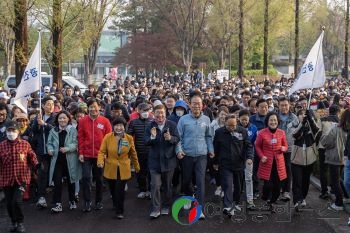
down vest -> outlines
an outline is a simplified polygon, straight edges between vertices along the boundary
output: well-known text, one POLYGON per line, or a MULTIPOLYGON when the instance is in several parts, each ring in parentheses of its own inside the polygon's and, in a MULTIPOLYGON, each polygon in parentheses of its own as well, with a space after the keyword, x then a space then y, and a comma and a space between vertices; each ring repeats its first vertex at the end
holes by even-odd
POLYGON ((271 171, 273 162, 275 160, 280 181, 287 178, 284 157, 283 153, 287 151, 288 146, 285 133, 282 129, 277 129, 275 133, 273 133, 267 128, 266 128, 259 131, 255 144, 256 152, 260 159, 264 156, 267 156, 267 160, 264 164, 260 161, 258 171, 258 177, 264 180, 270 180, 271 171), (282 145, 284 148, 284 150, 281 150, 282 145))

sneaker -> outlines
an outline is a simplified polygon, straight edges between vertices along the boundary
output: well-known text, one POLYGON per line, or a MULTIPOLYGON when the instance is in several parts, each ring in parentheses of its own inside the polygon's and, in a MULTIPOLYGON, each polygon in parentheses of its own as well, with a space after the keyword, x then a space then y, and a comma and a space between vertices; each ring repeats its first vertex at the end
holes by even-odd
POLYGON ((251 210, 255 210, 255 206, 256 207, 252 199, 251 201, 247 201, 247 209, 251 210))
POLYGON ((9 229, 10 232, 16 232, 17 230, 17 222, 13 223, 12 223, 11 227, 9 229))
POLYGON ((236 205, 235 204, 234 210, 238 212, 241 212, 242 210, 240 206, 236 205))
POLYGON ((142 199, 144 199, 146 196, 146 192, 140 192, 137 196, 137 198, 142 199))
POLYGON ((169 213, 169 209, 167 208, 161 208, 160 214, 163 215, 168 215, 169 213))
POLYGON ((79 194, 77 194, 79 193, 75 194, 75 202, 78 203, 80 199, 79 198, 79 194))
POLYGON ((350 198, 343 198, 343 203, 346 204, 350 204, 350 198))
POLYGON ((210 181, 211 186, 212 185, 216 185, 216 181, 215 178, 212 178, 210 181))
POLYGON ((223 214, 224 214, 228 216, 229 216, 229 217, 234 215, 235 209, 230 207, 227 207, 223 209, 223 214))
POLYGON ((158 210, 159 211, 153 211, 150 213, 150 217, 153 219, 158 218, 161 214, 162 213, 158 210))
POLYGON ((343 206, 337 206, 334 202, 331 206, 332 209, 337 211, 341 211, 345 209, 344 208, 343 206))
POLYGON ((126 182, 125 186, 124 191, 128 191, 128 186, 126 182))
POLYGON ((301 206, 301 202, 300 201, 296 203, 295 202, 294 207, 296 212, 301 212, 300 208, 301 206))
POLYGON ((117 218, 119 219, 123 219, 124 217, 124 215, 122 214, 117 214, 117 218))
POLYGON ((152 192, 148 191, 146 192, 145 193, 145 198, 147 198, 151 199, 151 193, 152 192))
POLYGON ((328 192, 324 193, 321 193, 319 196, 319 198, 326 200, 330 198, 330 196, 328 192))
POLYGON ((350 217, 349 217, 348 221, 347 225, 348 224, 349 227, 350 225, 350 217))
POLYGON ((305 199, 303 199, 300 205, 302 207, 306 207, 306 203, 305 199))
POLYGON ((186 210, 189 210, 191 207, 191 202, 189 202, 185 204, 183 208, 186 210))
POLYGON ((36 204, 37 207, 42 208, 46 208, 47 206, 46 199, 44 197, 40 197, 37 203, 36 204))
POLYGON ((58 213, 62 212, 62 207, 61 203, 56 203, 56 206, 52 208, 51 207, 51 212, 54 213, 58 213))
POLYGON ((199 220, 204 220, 205 218, 205 216, 202 211, 201 214, 199 218, 199 220))
POLYGON ((260 198, 260 194, 261 193, 258 192, 254 193, 253 198, 255 200, 259 199, 260 198))
POLYGON ((18 223, 17 228, 17 232, 22 233, 24 233, 26 230, 23 224, 24 223, 18 223))
POLYGON ((219 196, 220 198, 222 191, 221 186, 218 186, 215 191, 214 195, 217 196, 219 196))
POLYGON ((291 198, 289 192, 284 192, 282 195, 281 199, 284 201, 289 201, 291 198))
POLYGON ((77 206, 75 202, 76 201, 73 201, 69 202, 69 209, 72 210, 77 208, 77 206))
POLYGON ((91 201, 87 201, 86 203, 85 201, 85 205, 83 209, 83 212, 90 212, 91 210, 91 203, 92 205, 91 201))
POLYGON ((103 204, 101 202, 97 202, 95 206, 95 210, 102 210, 103 208, 103 204))

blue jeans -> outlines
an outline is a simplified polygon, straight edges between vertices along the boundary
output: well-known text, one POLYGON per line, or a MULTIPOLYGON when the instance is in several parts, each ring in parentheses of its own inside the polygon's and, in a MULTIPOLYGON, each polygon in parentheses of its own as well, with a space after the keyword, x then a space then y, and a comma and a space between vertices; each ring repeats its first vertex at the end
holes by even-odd
POLYGON ((221 183, 224 194, 223 203, 225 208, 234 206, 232 204, 238 205, 240 201, 241 192, 243 180, 243 171, 233 171, 225 168, 221 168, 220 170, 221 179, 221 183), (232 193, 232 185, 234 186, 233 190, 234 190, 232 193))
POLYGON ((345 189, 347 193, 347 196, 350 197, 350 160, 349 158, 345 161, 344 172, 344 183, 345 189))
POLYGON ((195 198, 198 200, 199 204, 203 206, 204 202, 205 194, 205 178, 207 162, 207 155, 202 155, 194 157, 190 156, 186 156, 184 157, 182 162, 183 182, 184 192, 186 196, 192 196, 194 192, 193 189, 192 182, 192 178, 193 172, 195 173, 196 183, 197 189, 195 198))
POLYGON ((98 168, 97 165, 97 158, 86 158, 85 156, 82 168, 82 181, 83 197, 85 202, 90 202, 91 200, 91 195, 92 179, 94 176, 96 183, 96 188, 95 203, 101 202, 102 200, 103 176, 102 177, 103 170, 102 168, 98 168))

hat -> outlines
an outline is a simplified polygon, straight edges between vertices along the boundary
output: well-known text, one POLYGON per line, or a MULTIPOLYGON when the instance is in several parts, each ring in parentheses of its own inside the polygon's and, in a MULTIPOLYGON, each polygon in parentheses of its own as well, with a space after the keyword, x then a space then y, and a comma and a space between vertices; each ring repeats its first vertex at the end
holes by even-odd
POLYGON ((19 119, 24 119, 28 120, 27 114, 23 113, 19 113, 17 116, 12 118, 13 121, 17 121, 19 119))
POLYGON ((142 103, 138 105, 138 109, 144 111, 145 111, 150 109, 150 106, 146 103, 142 103))
POLYGON ((159 100, 155 100, 153 103, 154 108, 155 107, 159 105, 162 105, 162 102, 159 100))
POLYGON ((45 86, 44 89, 45 94, 46 93, 50 93, 50 87, 49 86, 45 86))
POLYGON ((18 122, 12 121, 11 121, 7 124, 6 129, 6 130, 11 129, 13 129, 18 130, 19 128, 18 124, 16 123, 18 122))
POLYGON ((7 100, 11 97, 8 97, 6 92, 0 92, 0 99, 3 98, 7 100))

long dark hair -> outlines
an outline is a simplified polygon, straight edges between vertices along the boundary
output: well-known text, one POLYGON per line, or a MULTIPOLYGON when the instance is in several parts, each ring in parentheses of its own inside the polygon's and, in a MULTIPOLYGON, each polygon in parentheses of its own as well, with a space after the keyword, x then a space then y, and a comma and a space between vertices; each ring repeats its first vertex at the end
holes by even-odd
POLYGON ((344 131, 348 132, 350 125, 350 109, 346 109, 342 114, 340 118, 340 120, 338 126, 339 127, 343 129, 343 131, 344 131))
POLYGON ((65 110, 63 110, 57 113, 57 114, 54 122, 55 126, 59 126, 58 120, 59 116, 59 115, 64 114, 65 114, 68 118, 69 119, 68 124, 70 124, 72 119, 72 115, 67 111, 65 110))

